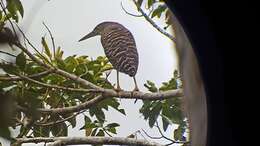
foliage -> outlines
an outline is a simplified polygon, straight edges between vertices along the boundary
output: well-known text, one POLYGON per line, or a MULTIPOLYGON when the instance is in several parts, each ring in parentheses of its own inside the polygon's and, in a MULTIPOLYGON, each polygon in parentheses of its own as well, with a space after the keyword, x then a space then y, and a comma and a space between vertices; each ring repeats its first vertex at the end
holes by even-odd
MULTIPOLYGON (((178 135, 181 135, 182 138, 186 128, 186 122, 184 122, 185 118, 182 113, 181 106, 181 102, 180 98, 176 97, 173 97, 175 98, 171 98, 157 101, 143 101, 143 105, 140 110, 140 112, 144 117, 145 120, 148 120, 149 126, 152 128, 155 124, 159 117, 161 118, 163 125, 163 130, 166 131, 169 125, 174 124, 178 124, 179 126, 177 132, 174 132, 174 138, 177 140, 181 140, 178 135)), ((160 88, 156 87, 154 83, 153 82, 148 80, 144 85, 149 91, 154 92, 165 91, 180 88, 181 86, 180 77, 179 79, 179 74, 176 69, 174 72, 174 76, 170 81, 161 83, 163 84, 160 88)))
POLYGON ((117 134, 116 129, 116 127, 121 126, 117 123, 111 123, 104 125, 104 122, 101 122, 97 120, 95 120, 92 122, 90 118, 87 116, 85 116, 85 125, 79 130, 85 129, 85 135, 88 136, 105 136, 105 132, 106 133, 110 136, 112 134, 117 134))
MULTIPOLYGON (((76 105, 94 97, 92 94, 85 94, 63 90, 45 87, 23 80, 21 81, 17 81, 9 82, 1 81, 1 87, 8 93, 14 95, 18 105, 32 109, 31 111, 36 108, 49 108, 66 107, 76 105)), ((42 54, 34 54, 44 61, 49 62, 53 65, 70 73, 74 74, 95 84, 101 87, 108 88, 114 87, 108 82, 105 76, 105 71, 112 69, 112 65, 109 63, 107 58, 101 56, 96 59, 89 59, 88 56, 78 56, 74 55, 63 58, 63 52, 59 46, 54 56, 48 47, 47 43, 43 43, 44 51, 42 54)), ((13 75, 24 75, 28 76, 39 73, 45 70, 35 62, 28 60, 28 58, 22 51, 16 58, 16 64, 1 63, 0 67, 6 72, 5 76, 7 77, 13 75)), ((110 98, 99 103, 94 107, 89 109, 89 115, 96 118, 95 123, 103 124, 105 121, 105 114, 103 110, 108 110, 108 107, 113 108, 125 115, 124 109, 119 108, 119 104, 118 100, 114 98, 110 98)), ((67 121, 71 124, 66 124, 66 122, 51 126, 33 126, 34 136, 49 136, 50 132, 56 136, 67 136, 67 127, 71 125, 72 127, 76 127, 75 117, 67 121)), ((58 85, 66 87, 81 88, 79 84, 71 80, 68 80, 61 76, 54 74, 48 74, 48 75, 34 79, 36 80, 45 83, 58 85)), ((71 114, 57 116, 59 115, 45 115, 35 116, 39 113, 26 113, 18 112, 15 117, 22 121, 23 114, 40 123, 44 121, 48 123, 49 122, 62 120, 64 118, 71 116, 71 114)), ((22 126, 20 136, 26 135, 29 132, 26 127, 22 126)), ((112 131, 112 133, 116 133, 115 129, 106 129, 112 131)))
POLYGON ((3 6, 5 5, 1 3, 1 4, 5 9, 3 10, 2 8, 0 11, 0 22, 1 26, 0 28, 4 26, 8 19, 12 19, 16 21, 17 23, 19 19, 19 14, 22 18, 24 14, 24 10, 22 4, 20 0, 6 0, 6 7, 3 6))
POLYGON ((139 7, 145 5, 148 10, 149 10, 149 14, 151 14, 151 16, 149 15, 151 18, 151 19, 155 18, 164 19, 166 24, 166 26, 164 26, 164 29, 166 29, 173 24, 172 23, 171 11, 166 5, 164 1, 165 0, 137 0, 137 3, 139 7))
MULTIPOLYGON (((1 0, 0 15, 0 43, 6 43, 5 41, 10 39, 10 38, 6 36, 8 35, 10 29, 5 28, 6 23, 9 19, 18 22, 19 18, 19 13, 22 18, 24 12, 23 7, 20 1, 20 0, 5 0, 6 6, 1 2, 5 1, 1 0)), ((5 138, 10 139, 10 132, 8 127, 8 123, 10 123, 10 121, 11 117, 9 116, 13 111, 9 110, 11 109, 9 108, 13 106, 12 101, 12 96, 7 93, 6 93, 1 89, 7 86, 11 85, 13 84, 9 82, 1 83, 0 81, 0 96, 1 100, 0 107, 1 111, 5 111, 6 112, 1 112, 0 117, 1 124, 0 125, 0 136, 5 138)), ((11 73, 17 69, 14 65, 10 65, 2 64, 2 68, 5 68, 5 70, 11 73)), ((22 66, 23 62, 19 62, 19 60, 21 60, 23 56, 20 55, 17 60, 20 65, 22 66)))

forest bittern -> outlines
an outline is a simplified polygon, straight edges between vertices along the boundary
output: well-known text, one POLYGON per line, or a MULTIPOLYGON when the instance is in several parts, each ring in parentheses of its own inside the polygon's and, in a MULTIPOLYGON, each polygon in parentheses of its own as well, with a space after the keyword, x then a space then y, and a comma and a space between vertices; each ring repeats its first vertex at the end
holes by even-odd
POLYGON ((123 89, 120 88, 119 81, 119 72, 122 72, 129 75, 131 77, 133 77, 135 85, 134 91, 138 91, 139 90, 136 82, 135 76, 138 68, 139 59, 138 61, 138 54, 134 38, 130 31, 122 25, 118 23, 114 22, 102 22, 95 27, 94 30, 79 40, 80 41, 99 35, 101 36, 101 42, 105 53, 110 62, 116 70, 117 72, 117 89, 115 90, 119 91, 123 89))

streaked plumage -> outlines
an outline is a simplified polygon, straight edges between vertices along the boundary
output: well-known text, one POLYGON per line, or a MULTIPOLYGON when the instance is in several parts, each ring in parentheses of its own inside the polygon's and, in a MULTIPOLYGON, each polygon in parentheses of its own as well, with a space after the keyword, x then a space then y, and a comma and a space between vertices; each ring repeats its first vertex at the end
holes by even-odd
MULTIPOLYGON (((135 90, 138 90, 137 85, 135 80, 135 76, 137 71, 139 62, 138 58, 138 54, 135 41, 133 36, 129 30, 122 25, 118 23, 114 22, 102 22, 95 27, 93 31, 88 34, 78 41, 81 41, 97 35, 101 35, 101 42, 104 49, 104 51, 107 57, 115 69, 120 72, 122 72, 129 75, 129 76, 134 78, 135 84, 135 90)), ((117 77, 118 89, 120 89, 119 83, 119 79, 117 77)), ((118 76, 118 72, 117 71, 117 76, 118 76)))

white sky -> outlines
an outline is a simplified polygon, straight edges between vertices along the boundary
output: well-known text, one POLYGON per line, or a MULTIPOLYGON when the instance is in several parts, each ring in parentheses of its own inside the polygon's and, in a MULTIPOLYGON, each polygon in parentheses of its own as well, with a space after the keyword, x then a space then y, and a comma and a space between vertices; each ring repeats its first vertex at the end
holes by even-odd
MULTIPOLYGON (((93 1, 87 0, 53 0, 49 1, 45 0, 39 0, 35 1, 27 0, 23 0, 24 7, 25 11, 24 22, 21 23, 22 27, 26 29, 26 34, 33 43, 40 48, 41 37, 48 34, 42 23, 44 21, 52 31, 54 38, 55 36, 56 45, 62 47, 66 56, 77 54, 78 55, 87 55, 95 58, 104 54, 99 37, 95 37, 82 42, 77 42, 81 37, 93 30, 94 27, 101 22, 106 21, 115 21, 122 24, 131 31, 136 41, 139 57, 139 67, 136 77, 140 90, 146 91, 143 85, 148 79, 155 82, 157 86, 161 86, 161 82, 167 81, 172 77, 173 71, 177 66, 175 54, 171 40, 170 40, 161 34, 155 29, 142 17, 135 17, 127 15, 121 8, 120 3, 122 1, 125 9, 133 13, 137 13, 135 7, 130 0, 98 0, 93 1), (29 30, 25 28, 29 26, 29 30)), ((142 104, 139 100, 135 105, 133 100, 121 100, 121 105, 126 111, 127 117, 113 110, 109 110, 106 114, 108 122, 117 122, 121 124, 120 128, 117 128, 118 135, 116 136, 124 137, 138 130, 145 129, 151 136, 159 136, 156 129, 150 129, 146 120, 145 122, 138 111, 142 104)), ((134 86, 133 80, 127 75, 120 73, 120 86, 125 90, 132 90, 134 86)), ((84 130, 80 131, 78 129, 84 125, 82 118, 78 118, 78 123, 76 128, 70 130, 69 136, 84 136, 84 130)), ((114 70, 109 79, 112 83, 116 83, 116 75, 114 70)), ((164 134, 172 138, 173 136, 173 126, 164 134)), ((25 144, 29 146, 31 144, 25 144)))

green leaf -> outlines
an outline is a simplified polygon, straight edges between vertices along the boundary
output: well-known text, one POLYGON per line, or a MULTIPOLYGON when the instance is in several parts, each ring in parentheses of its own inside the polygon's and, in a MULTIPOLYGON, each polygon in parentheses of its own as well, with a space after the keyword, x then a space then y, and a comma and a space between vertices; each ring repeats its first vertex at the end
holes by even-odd
POLYGON ((34 126, 33 131, 34 137, 49 137, 50 132, 50 128, 47 126, 48 127, 44 126, 34 126))
POLYGON ((60 83, 65 81, 65 79, 61 76, 55 74, 51 74, 47 76, 46 76, 42 79, 43 81, 49 84, 60 84, 60 83))
POLYGON ((66 124, 64 123, 66 122, 62 123, 52 126, 51 130, 53 135, 56 136, 67 136, 68 130, 68 128, 66 124))
POLYGON ((49 60, 47 55, 46 54, 42 54, 38 53, 34 55, 36 56, 44 61, 45 63, 49 63, 49 60))
POLYGON ((63 55, 64 52, 62 50, 60 46, 58 46, 57 50, 56 48, 55 57, 54 55, 55 59, 62 59, 63 55))
POLYGON ((169 119, 167 119, 163 116, 162 116, 163 130, 166 131, 170 123, 168 120, 169 119))
POLYGON ((0 137, 7 138, 5 139, 10 139, 11 138, 10 135, 11 137, 9 129, 7 126, 0 126, 1 130, 0 128, 0 137))
POLYGON ((95 136, 98 129, 99 128, 96 128, 92 131, 91 136, 95 136))
POLYGON ((100 109, 101 110, 97 110, 95 114, 97 119, 102 122, 104 122, 105 118, 105 116, 104 112, 100 109))
POLYGON ((113 66, 111 64, 107 64, 103 66, 100 71, 103 72, 113 69, 113 66))
POLYGON ((21 70, 24 70, 25 69, 26 61, 26 57, 22 51, 16 58, 16 63, 21 70))
POLYGON ((179 140, 182 141, 183 139, 184 138, 185 138, 183 135, 185 131, 184 125, 181 124, 181 126, 180 124, 178 128, 174 130, 174 138, 175 140, 179 140))
POLYGON ((91 120, 88 116, 84 116, 84 119, 85 123, 90 123, 91 121, 91 120))
POLYGON ((148 0, 148 9, 154 4, 155 0, 148 0))
POLYGON ((125 115, 126 115, 125 110, 123 109, 118 109, 119 112, 125 115))
POLYGON ((154 124, 156 121, 160 113, 162 106, 159 102, 156 104, 156 105, 151 111, 149 118, 149 125, 151 128, 155 125, 154 124))
POLYGON ((148 80, 146 81, 148 82, 143 85, 151 92, 157 92, 158 90, 154 83, 148 80))
POLYGON ((179 74, 177 70, 174 70, 174 77, 176 80, 179 76, 179 74))
POLYGON ((2 81, 4 82, 0 81, 0 89, 1 89, 12 86, 16 83, 9 81, 2 81))
POLYGON ((15 0, 16 6, 19 12, 22 17, 24 16, 24 11, 23 6, 20 0, 15 0))
POLYGON ((18 11, 23 18, 24 12, 23 7, 21 1, 19 0, 8 0, 7 3, 7 8, 9 12, 10 13, 12 18, 17 22, 18 22, 18 17, 17 13, 18 11))
POLYGON ((172 114, 171 118, 170 118, 173 123, 178 124, 182 122, 183 122, 183 116, 182 111, 178 108, 170 108, 170 113, 172 113, 172 114))
POLYGON ((67 57, 64 61, 64 62, 66 65, 65 70, 71 73, 74 72, 74 71, 78 64, 78 62, 75 58, 74 56, 71 56, 67 57))
MULTIPOLYGON (((3 16, 2 15, 2 11, 0 9, 0 19, 1 21, 3 16)), ((2 30, 2 26, 3 28, 2 23, 4 22, 0 21, 0 30, 2 30)))
POLYGON ((145 101, 144 99, 143 104, 143 105, 139 111, 139 112, 143 114, 145 120, 147 120, 150 114, 150 110, 151 112, 150 108, 152 103, 152 101, 145 101))
POLYGON ((84 55, 83 55, 81 56, 80 56, 76 58, 80 65, 81 64, 85 64, 89 62, 88 58, 87 60, 88 56, 84 55))
POLYGON ((72 126, 72 128, 75 128, 76 126, 76 117, 72 117, 74 118, 70 118, 68 121, 72 126))
POLYGON ((12 64, 10 64, 0 63, 0 68, 2 68, 6 73, 11 74, 16 74, 20 71, 18 67, 16 65, 12 64))
POLYGON ((79 64, 76 68, 74 72, 75 72, 76 75, 80 75, 85 74, 88 70, 86 65, 84 64, 79 64))
POLYGON ((121 126, 117 123, 111 123, 106 126, 107 127, 109 128, 121 126))
POLYGON ((96 136, 105 136, 105 134, 103 130, 101 129, 100 129, 96 136))
POLYGON ((137 6, 140 7, 141 7, 141 6, 143 2, 143 0, 137 0, 137 6))
POLYGON ((160 18, 162 13, 166 10, 167 6, 165 5, 160 5, 159 7, 158 5, 158 9, 157 7, 153 12, 151 17, 154 18, 152 17, 158 16, 156 17, 160 18))
POLYGON ((116 129, 117 128, 113 127, 109 129, 106 129, 110 132, 114 134, 117 134, 116 129))
POLYGON ((44 52, 51 60, 52 56, 52 55, 47 43, 44 37, 42 37, 42 42, 41 40, 42 45, 44 48, 44 52))

